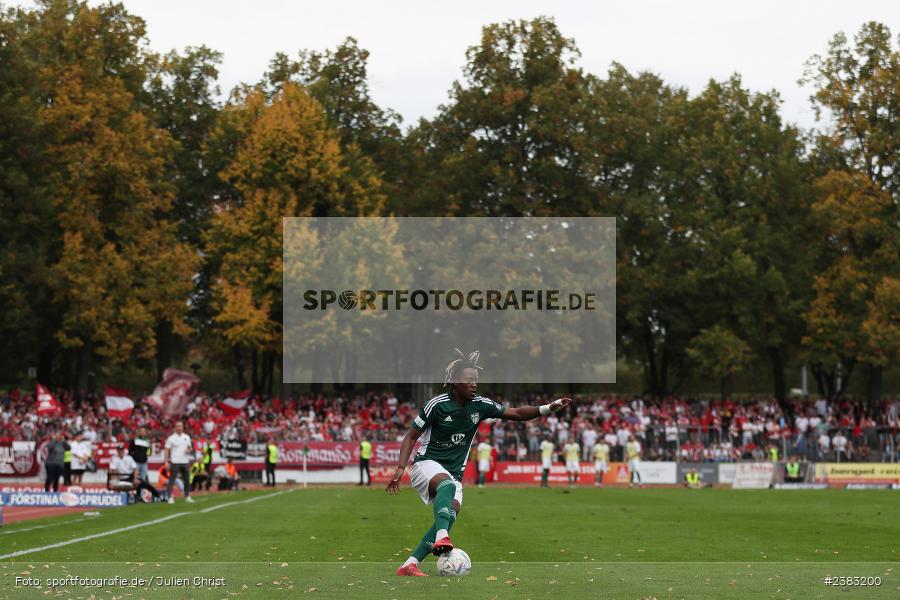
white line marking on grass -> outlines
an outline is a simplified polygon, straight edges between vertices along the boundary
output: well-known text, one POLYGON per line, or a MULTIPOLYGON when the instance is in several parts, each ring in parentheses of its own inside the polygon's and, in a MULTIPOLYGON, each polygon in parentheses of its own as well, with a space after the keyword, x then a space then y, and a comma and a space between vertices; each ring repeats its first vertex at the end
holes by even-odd
POLYGON ((199 513, 208 513, 226 507, 254 502, 259 500, 274 497, 293 490, 284 490, 275 493, 262 496, 258 496, 250 499, 239 501, 229 502, 216 505, 200 510, 199 513))
POLYGON ((0 555, 0 560, 3 560, 37 552, 53 549, 81 542, 104 537, 164 522, 186 515, 209 512, 218 508, 231 505, 244 504, 280 495, 293 490, 285 490, 276 493, 260 496, 246 500, 227 503, 196 511, 182 512, 151 520, 95 534, 85 536, 64 541, 35 548, 25 549, 2 555, 0 555))
POLYGON ((17 529, 10 531, 0 532, 0 535, 8 535, 40 529, 50 527, 54 527, 67 524, 79 522, 86 520, 83 518, 80 518, 53 524, 51 525, 39 525, 21 529, 17 529))
POLYGON ((56 548, 80 542, 99 538, 156 524, 174 519, 191 513, 183 512, 156 519, 100 533, 64 541, 40 547, 22 550, 0 556, 0 560, 11 558, 27 554, 56 548))

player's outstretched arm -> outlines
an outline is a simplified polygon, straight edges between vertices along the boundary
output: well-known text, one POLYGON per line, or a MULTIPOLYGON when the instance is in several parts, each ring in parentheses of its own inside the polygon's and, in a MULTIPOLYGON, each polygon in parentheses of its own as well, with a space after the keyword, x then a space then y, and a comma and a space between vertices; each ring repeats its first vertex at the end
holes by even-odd
POLYGON ((573 400, 567 397, 555 400, 548 404, 540 406, 527 406, 511 408, 507 408, 500 418, 504 420, 519 421, 527 421, 554 413, 572 404, 573 400))
POLYGON ((391 479, 386 486, 386 491, 391 494, 396 494, 399 490, 399 485, 416 441, 420 436, 422 432, 412 426, 405 435, 401 445, 399 463, 391 479))

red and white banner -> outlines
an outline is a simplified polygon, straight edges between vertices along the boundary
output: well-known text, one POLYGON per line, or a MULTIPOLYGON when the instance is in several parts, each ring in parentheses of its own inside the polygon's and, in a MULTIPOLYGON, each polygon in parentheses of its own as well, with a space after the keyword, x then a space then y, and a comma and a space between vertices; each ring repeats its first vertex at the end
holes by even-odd
POLYGON ((241 414, 251 394, 251 390, 248 389, 241 392, 232 393, 220 402, 220 407, 224 414, 231 417, 234 417, 241 414))
POLYGON ((165 369, 163 379, 150 396, 146 398, 146 402, 161 412, 164 416, 171 417, 180 416, 184 411, 186 406, 194 396, 198 384, 200 379, 191 373, 172 369, 165 369))
MULTIPOLYGON (((307 448, 307 466, 315 468, 331 467, 333 468, 359 464, 360 442, 276 442, 278 449, 278 468, 302 468, 304 448, 307 448)), ((379 442, 372 442, 372 457, 369 465, 398 465, 401 442, 379 442)))
POLYGON ((108 416, 127 420, 134 408, 134 403, 129 392, 124 389, 106 385, 105 384, 104 389, 107 412, 108 416))
POLYGON ((34 441, 18 441, 7 439, 0 439, 0 477, 27 477, 37 475, 39 471, 39 466, 34 441))
POLYGON ((37 414, 43 416, 54 415, 60 412, 62 407, 56 398, 50 393, 49 389, 38 383, 36 387, 37 409, 37 414))

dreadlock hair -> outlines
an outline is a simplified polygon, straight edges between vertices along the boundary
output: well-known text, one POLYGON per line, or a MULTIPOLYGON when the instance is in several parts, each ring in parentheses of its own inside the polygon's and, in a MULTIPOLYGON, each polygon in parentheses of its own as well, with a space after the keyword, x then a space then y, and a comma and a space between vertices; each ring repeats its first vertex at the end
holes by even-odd
POLYGON ((445 373, 445 380, 444 387, 449 386, 459 375, 465 368, 473 368, 477 370, 483 370, 483 368, 477 364, 480 355, 480 351, 476 350, 471 353, 467 356, 457 348, 454 349, 458 357, 448 364, 445 373))

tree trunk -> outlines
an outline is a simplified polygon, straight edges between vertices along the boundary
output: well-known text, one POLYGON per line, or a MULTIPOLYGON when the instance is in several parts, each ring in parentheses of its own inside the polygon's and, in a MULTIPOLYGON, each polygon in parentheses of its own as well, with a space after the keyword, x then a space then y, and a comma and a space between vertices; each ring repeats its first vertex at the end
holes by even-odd
POLYGON ((53 383, 52 374, 54 351, 51 344, 47 343, 41 347, 38 354, 37 373, 36 377, 38 381, 45 385, 49 386, 53 383))
POLYGON ((282 355, 282 359, 278 366, 280 395, 280 397, 286 401, 291 399, 293 395, 293 384, 291 383, 285 382, 284 369, 284 359, 282 355))
POLYGON ((840 386, 835 384, 836 391, 835 392, 835 399, 840 398, 847 389, 856 365, 856 359, 847 360, 848 365, 843 373, 841 373, 841 379, 840 386))
POLYGON ((833 400, 837 396, 836 381, 836 372, 827 370, 820 364, 811 366, 812 371, 816 379, 817 387, 819 391, 819 395, 829 400, 833 400))
POLYGON ((172 323, 166 319, 157 323, 156 336, 156 346, 157 378, 158 382, 162 380, 164 371, 172 365, 172 348, 174 339, 172 323))
POLYGON ((644 364, 644 372, 645 382, 648 390, 656 399, 658 388, 658 379, 656 355, 652 331, 648 328, 645 332, 645 350, 646 354, 644 364))
POLYGON ((345 365, 346 363, 346 381, 351 383, 357 381, 358 369, 358 356, 354 353, 348 352, 346 355, 345 365))
POLYGON ((659 373, 658 389, 656 392, 656 398, 662 400, 669 392, 669 381, 670 359, 668 345, 664 341, 659 373))
POLYGON ((251 353, 251 383, 253 394, 262 393, 259 374, 259 352, 254 348, 251 353))
POLYGON ((83 397, 84 393, 88 390, 88 386, 92 375, 93 361, 93 346, 94 344, 92 340, 87 340, 79 350, 78 356, 77 381, 76 387, 79 398, 83 397))
POLYGON ((323 388, 321 381, 322 381, 324 373, 323 372, 323 359, 320 352, 313 352, 311 361, 312 363, 312 381, 310 385, 310 393, 317 394, 321 392, 323 388))
POLYGON ((810 370, 815 380, 817 390, 820 397, 828 397, 823 375, 821 368, 814 364, 810 364, 810 370))
POLYGON ((541 341, 541 354, 542 372, 541 376, 542 390, 544 394, 552 395, 555 391, 554 360, 554 351, 552 341, 544 334, 541 341))
POLYGON ((233 347, 234 365, 237 385, 240 390, 245 390, 247 386, 246 377, 246 367, 243 354, 241 350, 238 346, 233 347))
POLYGON ((732 396, 734 385, 734 373, 730 373, 722 377, 720 390, 721 392, 721 398, 723 401, 732 396))
POLYGON ((875 415, 880 405, 883 388, 883 368, 879 366, 869 366, 868 373, 868 393, 867 398, 871 416, 875 415))
POLYGON ((265 354, 265 370, 266 392, 270 397, 273 395, 274 383, 274 377, 275 357, 273 351, 267 351, 265 354))
POLYGON ((784 371, 784 360, 781 348, 773 347, 768 348, 772 370, 774 387, 773 391, 775 397, 783 411, 790 419, 793 423, 793 408, 786 401, 787 393, 784 371))

